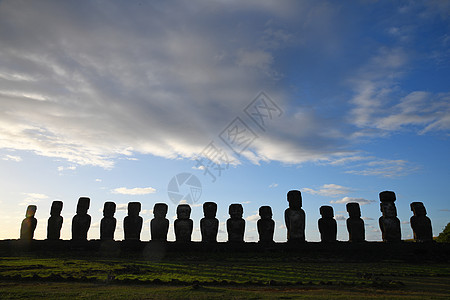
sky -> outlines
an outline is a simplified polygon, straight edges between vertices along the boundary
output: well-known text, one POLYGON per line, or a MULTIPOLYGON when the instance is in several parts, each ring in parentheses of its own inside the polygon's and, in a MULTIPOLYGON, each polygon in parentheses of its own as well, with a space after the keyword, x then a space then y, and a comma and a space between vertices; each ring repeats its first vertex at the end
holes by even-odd
POLYGON ((168 203, 169 240, 174 240, 173 225, 178 203, 190 203, 194 224, 193 241, 201 240, 199 225, 204 201, 218 203, 219 241, 227 241, 226 224, 229 204, 242 203, 246 222, 245 242, 258 241, 256 226, 259 206, 272 206, 276 242, 286 241, 284 211, 288 206, 286 195, 289 190, 301 190, 306 217, 306 240, 320 241, 317 223, 320 205, 332 205, 338 226, 338 240, 348 240, 345 203, 359 202, 368 241, 381 241, 378 219, 381 215, 378 193, 385 190, 395 191, 403 239, 412 238, 410 202, 424 202, 436 237, 450 220, 450 1, 268 1, 40 1, 2 0, 0 4, 0 239, 17 239, 28 204, 37 205, 35 239, 44 239, 52 200, 64 201, 62 239, 71 239, 71 223, 79 197, 90 197, 91 228, 87 237, 98 240, 104 201, 117 203, 115 240, 123 239, 123 223, 128 202, 141 201, 144 223, 140 239, 149 241, 153 205, 160 202, 168 203))

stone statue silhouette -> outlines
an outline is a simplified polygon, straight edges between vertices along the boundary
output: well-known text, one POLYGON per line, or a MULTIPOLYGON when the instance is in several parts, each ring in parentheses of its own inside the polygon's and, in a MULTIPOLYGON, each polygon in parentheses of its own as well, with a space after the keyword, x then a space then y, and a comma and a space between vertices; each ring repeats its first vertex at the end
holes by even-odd
POLYGON ((187 204, 179 204, 177 208, 177 218, 174 223, 175 234, 177 243, 178 242, 190 242, 193 229, 193 222, 190 218, 191 210, 190 206, 187 204))
POLYGON ((396 207, 394 203, 396 199, 395 193, 391 191, 384 191, 379 194, 381 204, 380 202, 380 207, 382 215, 379 219, 379 225, 382 233, 382 237, 383 241, 390 242, 401 242, 401 235, 400 222, 397 216, 397 212, 396 207))
POLYGON ((359 204, 353 202, 351 203, 347 203, 346 208, 349 214, 349 218, 346 220, 347 228, 349 235, 349 242, 361 242, 365 241, 365 231, 364 222, 361 217, 361 213, 359 204))
POLYGON ((414 214, 410 219, 410 224, 413 231, 414 237, 415 242, 429 242, 433 241, 432 228, 431 221, 426 215, 426 210, 422 202, 413 202, 409 205, 414 214))
POLYGON ((202 238, 202 242, 216 242, 217 238, 219 223, 218 219, 216 217, 217 208, 217 204, 213 202, 205 202, 203 205, 204 218, 202 218, 200 222, 200 226, 202 238))
POLYGON ((124 239, 128 241, 135 240, 139 241, 142 228, 143 220, 139 215, 141 208, 141 202, 128 202, 128 215, 124 219, 124 239))
POLYGON ((103 240, 114 240, 114 233, 116 228, 116 224, 117 222, 115 217, 114 219, 114 215, 116 211, 116 204, 113 202, 105 202, 104 205, 103 212, 103 216, 104 216, 101 221, 100 228, 100 239, 103 240))
POLYGON ((289 203, 289 207, 285 211, 285 222, 287 229, 287 238, 288 242, 305 242, 305 224, 306 218, 305 213, 302 209, 302 199, 301 192, 297 190, 292 190, 287 193, 287 199, 289 203))
POLYGON ((151 236, 151 240, 156 241, 167 241, 167 237, 169 225, 169 221, 166 217, 168 209, 167 204, 163 203, 155 203, 153 210, 154 217, 151 221, 150 224, 151 236))
POLYGON ((23 220, 21 224, 20 237, 21 240, 32 240, 34 235, 34 232, 36 228, 37 224, 37 220, 34 216, 37 209, 37 205, 29 205, 27 208, 26 212, 26 216, 24 220, 23 220))
POLYGON ((259 242, 262 243, 270 243, 274 242, 273 239, 275 224, 274 220, 272 218, 272 210, 270 206, 261 206, 259 209, 259 214, 261 218, 257 222, 257 227, 259 235, 259 242))
POLYGON ((87 214, 90 204, 90 198, 86 197, 80 197, 78 201, 76 214, 72 220, 72 240, 87 240, 87 235, 91 222, 91 216, 87 214))
POLYGON ((244 242, 245 220, 242 218, 243 214, 243 208, 241 204, 231 204, 229 207, 229 213, 230 217, 227 221, 227 225, 228 239, 229 242, 244 242))
POLYGON ((51 215, 48 220, 47 233, 47 239, 50 240, 59 240, 60 238, 60 232, 62 227, 63 221, 63 217, 60 215, 63 207, 63 202, 61 201, 53 201, 52 204, 50 214, 51 215))
POLYGON ((337 237, 337 224, 335 219, 334 218, 334 212, 332 207, 330 206, 321 206, 320 209, 320 213, 322 217, 318 220, 318 225, 321 237, 321 241, 324 242, 335 242, 337 237))

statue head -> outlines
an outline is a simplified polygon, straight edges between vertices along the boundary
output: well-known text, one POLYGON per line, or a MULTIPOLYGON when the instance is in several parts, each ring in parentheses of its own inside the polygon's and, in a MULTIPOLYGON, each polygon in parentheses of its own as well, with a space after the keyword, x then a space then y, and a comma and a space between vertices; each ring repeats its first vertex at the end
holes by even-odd
POLYGON ((334 212, 332 207, 330 206, 321 206, 320 209, 320 213, 323 218, 333 218, 334 216, 334 212))
POLYGON ((241 204, 231 204, 229 207, 229 214, 231 218, 235 218, 239 219, 242 218, 243 212, 243 208, 241 204))
POLYGON ((411 210, 413 212, 415 216, 425 216, 426 214, 426 210, 422 202, 413 202, 410 204, 411 210))
POLYGON ((112 218, 114 215, 116 211, 116 204, 113 202, 105 202, 104 204, 103 213, 104 217, 112 218))
POLYGON ((270 206, 261 206, 259 209, 259 214, 262 220, 263 219, 271 219, 273 214, 272 215, 272 210, 270 206))
POLYGON ((156 203, 154 206, 153 211, 153 215, 154 213, 155 218, 165 218, 168 210, 168 205, 164 203, 156 203))
POLYGON ((394 192, 390 191, 384 191, 379 193, 379 197, 381 202, 380 205, 380 209, 384 217, 396 217, 397 213, 396 208, 394 203, 396 200, 396 196, 394 192))
POLYGON ((30 205, 27 207, 26 214, 26 218, 30 218, 35 216, 35 213, 37 209, 37 206, 35 205, 30 205))
POLYGON ((90 204, 90 198, 86 197, 80 197, 78 201, 77 208, 77 214, 87 214, 90 204))
POLYGON ((204 216, 207 218, 214 218, 216 217, 217 209, 217 204, 213 202, 206 202, 203 204, 203 208, 204 216))
POLYGON ((129 202, 128 205, 128 216, 132 216, 135 217, 139 216, 140 210, 141 212, 141 203, 139 202, 129 202))
POLYGON ((383 191, 379 193, 379 197, 381 202, 395 202, 396 200, 396 196, 394 192, 392 191, 383 191))
POLYGON ((397 213, 396 208, 394 202, 381 202, 380 205, 380 209, 384 217, 392 218, 397 216, 397 213))
POLYGON ((349 214, 350 217, 353 218, 357 218, 361 217, 361 213, 359 203, 353 202, 346 204, 346 209, 349 214))
POLYGON ((289 203, 289 207, 292 209, 296 209, 297 210, 301 209, 302 205, 302 199, 301 192, 298 190, 292 190, 287 193, 287 199, 289 203))
POLYGON ((50 214, 52 216, 59 216, 61 213, 63 206, 63 202, 61 201, 53 201, 52 204, 50 214))
POLYGON ((177 218, 180 219, 188 219, 190 218, 191 210, 191 206, 190 208, 189 204, 179 204, 177 208, 177 218))

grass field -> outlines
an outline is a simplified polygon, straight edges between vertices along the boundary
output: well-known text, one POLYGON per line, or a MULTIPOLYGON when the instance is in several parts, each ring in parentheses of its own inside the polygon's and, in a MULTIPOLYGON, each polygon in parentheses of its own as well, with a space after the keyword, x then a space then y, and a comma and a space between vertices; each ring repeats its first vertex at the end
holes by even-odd
POLYGON ((398 261, 366 262, 338 262, 334 261, 310 262, 294 257, 287 258, 281 255, 263 256, 245 254, 229 257, 225 254, 220 254, 213 257, 183 256, 176 255, 157 261, 136 258, 104 259, 93 257, 80 257, 75 259, 67 257, 9 256, 0 258, 0 299, 27 298, 117 298, 148 298, 163 299, 190 298, 194 299, 231 298, 275 298, 286 299, 301 298, 346 299, 350 298, 399 299, 429 298, 448 299, 450 292, 450 263, 406 263, 398 261))

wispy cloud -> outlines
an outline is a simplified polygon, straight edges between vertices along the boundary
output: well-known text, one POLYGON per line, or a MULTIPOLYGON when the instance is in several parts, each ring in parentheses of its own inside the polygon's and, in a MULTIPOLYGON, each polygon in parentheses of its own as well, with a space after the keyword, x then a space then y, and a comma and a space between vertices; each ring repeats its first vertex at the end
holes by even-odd
POLYGON ((128 204, 127 203, 123 203, 121 204, 117 204, 116 206, 116 210, 119 211, 127 211, 128 207, 128 204))
POLYGON ((3 3, 0 13, 0 26, 5 29, 0 34, 0 59, 3 63, 0 72, 1 83, 0 88, 0 148, 31 151, 39 155, 65 160, 77 165, 94 165, 108 169, 114 167, 117 158, 134 159, 134 154, 149 154, 166 158, 194 158, 209 142, 209 137, 218 133, 248 104, 263 87, 267 87, 279 106, 288 108, 282 121, 274 122, 263 138, 257 139, 241 157, 256 163, 263 161, 278 161, 297 164, 309 161, 319 161, 341 153, 346 146, 339 128, 329 125, 328 116, 317 115, 290 101, 285 88, 277 84, 284 72, 277 63, 278 49, 299 44, 298 35, 316 41, 328 39, 320 47, 334 44, 334 34, 322 25, 337 16, 332 6, 304 2, 286 1, 279 3, 252 0, 251 4, 239 2, 215 2, 199 10, 192 10, 189 4, 183 2, 130 5, 123 9, 122 4, 114 2, 103 3, 87 2, 74 9, 73 4, 62 2, 51 4, 38 1, 24 7, 14 2, 3 3), (305 18, 295 34, 280 24, 305 18), (25 14, 27 21, 19 22, 25 14), (250 18, 259 22, 245 22, 250 18))
POLYGON ((269 185, 269 188, 274 188, 278 187, 278 183, 273 183, 269 185))
POLYGON ((335 197, 346 194, 352 191, 350 188, 335 184, 325 184, 320 187, 320 188, 315 190, 310 188, 303 188, 302 191, 312 194, 316 195, 325 196, 330 196, 335 197))
POLYGON ((247 221, 251 222, 255 222, 260 219, 260 218, 259 214, 255 214, 250 216, 249 216, 245 218, 247 221))
POLYGON ((134 195, 144 195, 153 193, 157 192, 155 191, 157 190, 151 187, 139 188, 133 188, 119 187, 121 188, 117 188, 110 191, 115 194, 134 195))
POLYGON ((60 172, 61 172, 65 170, 76 170, 76 166, 67 166, 69 167, 62 166, 58 166, 57 170, 60 172))
POLYGON ((395 177, 405 176, 415 172, 419 170, 419 166, 413 164, 408 161, 404 160, 377 159, 369 162, 351 166, 352 170, 345 171, 345 173, 358 175, 369 176, 376 176, 392 178, 395 177))
POLYGON ((331 201, 330 202, 330 203, 339 204, 344 204, 348 203, 353 202, 359 203, 360 205, 364 205, 376 202, 375 200, 368 200, 363 198, 345 197, 339 200, 331 201))
POLYGON ((4 155, 2 158, 2 160, 13 161, 18 162, 22 161, 22 158, 20 156, 12 155, 4 155))
POLYGON ((26 196, 25 199, 18 205, 26 205, 34 203, 38 203, 42 200, 50 198, 47 195, 39 193, 24 193, 22 194, 26 196))
POLYGON ((346 220, 345 216, 343 215, 335 215, 335 219, 338 221, 342 221, 346 220))
MULTIPOLYGON (((352 122, 361 129, 352 134, 357 138, 367 136, 381 136, 403 130, 413 131, 419 134, 423 134, 432 131, 441 131, 448 132, 450 128, 450 93, 434 93, 423 91, 411 91, 398 99, 397 82, 403 75, 403 71, 408 63, 411 56, 407 50, 401 47, 382 47, 362 69, 350 81, 356 94, 351 102, 355 105, 351 112, 352 122)), ((391 33, 398 33, 399 28, 390 28, 391 33)))

